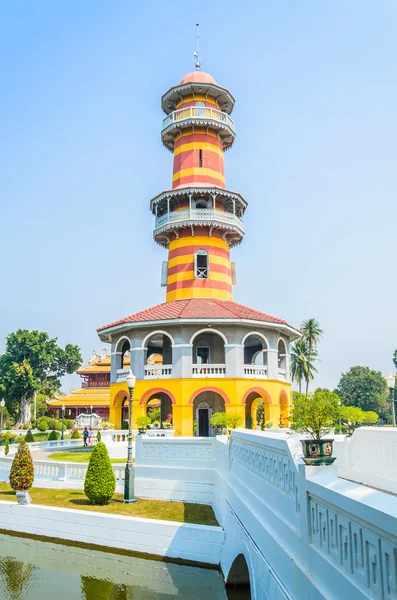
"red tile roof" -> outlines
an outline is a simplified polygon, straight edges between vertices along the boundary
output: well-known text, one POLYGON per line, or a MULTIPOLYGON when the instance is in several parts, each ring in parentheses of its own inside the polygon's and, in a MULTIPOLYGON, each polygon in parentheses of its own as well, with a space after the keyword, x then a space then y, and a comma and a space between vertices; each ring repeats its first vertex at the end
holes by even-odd
POLYGON ((167 302, 134 314, 122 319, 98 328, 98 332, 118 325, 138 322, 170 320, 173 319, 246 319, 287 325, 287 322, 283 320, 244 306, 235 302, 203 298, 205 299, 198 299, 178 300, 167 302))

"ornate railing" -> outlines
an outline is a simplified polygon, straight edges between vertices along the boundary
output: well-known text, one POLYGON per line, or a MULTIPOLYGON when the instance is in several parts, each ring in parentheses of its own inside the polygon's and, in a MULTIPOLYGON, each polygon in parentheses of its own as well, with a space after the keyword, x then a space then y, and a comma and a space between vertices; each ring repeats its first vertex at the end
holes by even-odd
POLYGON ((278 379, 285 381, 286 381, 286 369, 278 368, 278 379))
POLYGON ((194 224, 225 224, 243 231, 243 223, 241 219, 232 213, 220 210, 202 208, 204 209, 188 209, 171 212, 156 218, 155 225, 156 229, 171 224, 176 224, 184 222, 188 222, 194 224))
POLYGON ((165 130, 171 125, 176 123, 179 124, 184 121, 192 120, 196 120, 204 122, 211 121, 218 125, 226 125, 234 134, 235 130, 235 125, 233 119, 226 113, 214 108, 204 107, 188 107, 186 108, 180 109, 173 112, 164 119, 162 129, 165 130))
POLYGON ((267 366, 248 365, 244 365, 244 377, 251 378, 255 378, 262 379, 267 378, 267 366))
POLYGON ((220 377, 225 377, 226 373, 226 368, 225 364, 203 364, 201 365, 192 365, 192 377, 200 378, 201 377, 205 378, 211 377, 215 378, 220 377))
POLYGON ((129 372, 129 368, 123 368, 117 370, 117 382, 124 382, 128 379, 127 378, 129 372))
POLYGON ((153 379, 168 378, 172 377, 172 365, 146 365, 144 368, 145 375, 145 379, 153 379))

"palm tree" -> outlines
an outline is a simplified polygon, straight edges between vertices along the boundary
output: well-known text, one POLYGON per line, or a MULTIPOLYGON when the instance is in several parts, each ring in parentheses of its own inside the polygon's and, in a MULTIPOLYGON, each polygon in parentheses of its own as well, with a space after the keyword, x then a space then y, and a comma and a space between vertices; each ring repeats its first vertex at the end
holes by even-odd
POLYGON ((323 331, 320 326, 317 320, 313 318, 308 319, 304 320, 301 326, 301 330, 303 333, 303 338, 307 342, 308 352, 307 358, 309 366, 310 364, 312 368, 307 370, 307 376, 305 376, 306 382, 306 395, 308 392, 310 379, 313 379, 313 373, 310 374, 310 370, 317 372, 317 371, 313 366, 313 361, 318 358, 317 345, 323 335, 323 331))
POLYGON ((292 345, 291 350, 291 371, 292 379, 298 383, 298 389, 300 394, 301 392, 302 381, 306 378, 307 368, 308 350, 308 346, 306 341, 303 336, 292 345))

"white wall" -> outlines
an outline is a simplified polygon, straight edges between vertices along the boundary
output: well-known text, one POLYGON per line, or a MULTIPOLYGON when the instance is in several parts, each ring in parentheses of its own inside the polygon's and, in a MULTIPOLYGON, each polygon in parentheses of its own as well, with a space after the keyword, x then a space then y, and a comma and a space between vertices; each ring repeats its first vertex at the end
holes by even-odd
POLYGON ((1 529, 87 543, 168 557, 181 558, 207 564, 219 564, 220 555, 224 540, 224 531, 219 527, 215 527, 149 519, 145 519, 66 509, 29 505, 22 506, 15 503, 0 501, 0 517, 1 529))

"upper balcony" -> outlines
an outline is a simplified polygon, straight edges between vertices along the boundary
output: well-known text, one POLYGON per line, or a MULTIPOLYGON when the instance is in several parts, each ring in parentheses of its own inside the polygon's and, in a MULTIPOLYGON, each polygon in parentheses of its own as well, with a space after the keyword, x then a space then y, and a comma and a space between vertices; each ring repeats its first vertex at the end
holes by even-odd
POLYGON ((224 230, 229 230, 233 235, 233 241, 229 244, 232 246, 240 243, 244 235, 243 221, 236 214, 222 210, 210 208, 190 209, 180 210, 173 212, 169 212, 156 218, 155 223, 154 237, 158 242, 165 246, 162 241, 163 236, 161 234, 181 226, 186 227, 207 225, 211 227, 218 227, 224 230))
POLYGON ((193 106, 173 111, 163 120, 162 129, 162 139, 163 143, 169 150, 173 151, 174 145, 174 136, 176 132, 185 127, 193 125, 209 127, 218 130, 223 142, 224 151, 230 148, 233 143, 235 136, 235 127, 233 119, 226 113, 214 108, 193 106))

